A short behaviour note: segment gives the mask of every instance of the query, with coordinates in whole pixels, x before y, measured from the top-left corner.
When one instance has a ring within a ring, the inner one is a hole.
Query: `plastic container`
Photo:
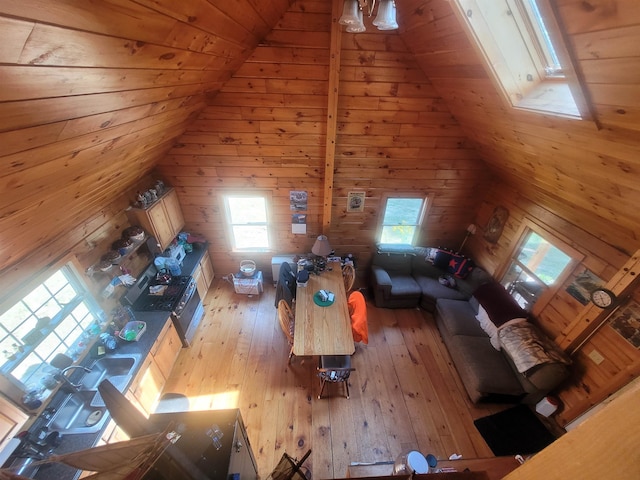
[[[126,324],[119,333],[119,337],[124,340],[129,341],[138,341],[143,334],[146,330],[146,323],[141,321],[131,321]]]
[[[178,276],[182,274],[180,265],[176,259],[172,258],[166,258],[164,263],[166,267],[169,271],[172,276]]]

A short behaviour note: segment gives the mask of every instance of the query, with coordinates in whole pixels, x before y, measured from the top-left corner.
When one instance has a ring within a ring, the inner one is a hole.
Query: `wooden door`
[[[149,209],[147,211],[151,223],[157,240],[163,251],[166,248],[174,238],[173,229],[163,202],[159,202]]]
[[[176,190],[170,190],[163,199],[164,206],[167,215],[171,230],[171,240],[181,231],[185,224],[184,218],[177,195]]]

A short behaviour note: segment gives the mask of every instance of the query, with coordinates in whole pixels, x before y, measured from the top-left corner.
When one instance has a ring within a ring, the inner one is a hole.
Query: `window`
[[[0,320],[0,348],[3,353],[0,363],[0,370],[4,376],[8,377],[22,390],[26,390],[27,386],[39,386],[41,377],[50,372],[48,364],[56,354],[62,353],[76,359],[83,346],[83,340],[88,339],[90,327],[103,318],[103,312],[88,293],[70,266],[64,266],[16,303],[1,311]]]
[[[548,288],[557,283],[572,261],[572,257],[562,251],[537,233],[528,229],[524,235],[519,247],[515,250],[508,268],[501,281],[503,285],[525,310],[530,311],[532,307]]]
[[[393,244],[414,244],[418,232],[421,225],[425,210],[426,204],[426,199],[422,198],[398,197],[390,197],[386,199],[382,223],[380,238],[380,243]]]
[[[558,26],[548,0],[456,0],[458,11],[465,21],[472,36],[493,73],[501,89],[513,107],[575,118],[590,118],[590,114]]]
[[[225,206],[232,244],[233,251],[265,251],[270,249],[270,244],[267,217],[267,200],[264,196],[252,195],[229,195],[224,197]]]

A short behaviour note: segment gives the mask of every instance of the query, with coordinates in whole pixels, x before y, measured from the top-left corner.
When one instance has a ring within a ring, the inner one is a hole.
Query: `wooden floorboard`
[[[277,321],[274,304],[275,288],[267,283],[263,295],[250,297],[235,293],[232,285],[221,279],[215,279],[205,299],[205,316],[190,348],[182,350],[165,388],[166,392],[181,392],[190,397],[192,409],[239,408],[245,422],[261,478],[267,477],[284,452],[300,459],[309,448],[313,452],[305,464],[312,472],[314,479],[343,478],[350,462],[382,462],[394,460],[400,453],[413,449],[445,459],[455,452],[466,458],[492,457],[492,453],[473,425],[473,420],[505,409],[504,405],[473,405],[467,396],[430,313],[415,309],[378,309],[368,300],[369,345],[358,344],[353,359],[354,370],[350,379],[350,400],[344,397],[342,384],[328,385],[329,398],[318,399],[319,381],[315,373],[317,359],[310,357],[294,357],[291,364],[287,363],[289,347]]]

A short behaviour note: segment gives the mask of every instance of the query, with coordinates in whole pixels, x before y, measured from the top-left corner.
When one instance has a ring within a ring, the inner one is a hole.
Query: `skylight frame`
[[[485,60],[488,71],[496,86],[512,108],[530,111],[573,119],[588,120],[594,119],[580,79],[574,66],[554,10],[548,0],[535,0],[540,18],[544,20],[545,32],[540,29],[532,9],[527,4],[529,0],[453,0],[454,11],[467,27],[467,34],[479,53]],[[557,58],[562,66],[562,72],[548,70],[545,56],[550,55],[545,44],[547,40],[552,43]]]

